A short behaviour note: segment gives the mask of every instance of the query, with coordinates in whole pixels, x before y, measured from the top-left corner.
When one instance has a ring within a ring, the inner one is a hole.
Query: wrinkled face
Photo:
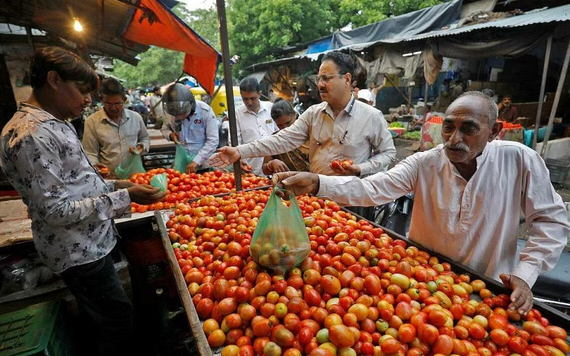
[[[504,97],[502,101],[503,105],[507,107],[511,105],[511,98],[509,97]]]
[[[347,73],[340,73],[338,67],[333,61],[327,60],[321,64],[317,78],[317,83],[320,95],[322,100],[327,102],[332,105],[333,105],[342,100],[351,89],[351,75]]]
[[[103,107],[108,116],[112,119],[116,120],[122,116],[123,108],[125,100],[123,96],[119,94],[113,95],[102,95],[102,99]]]
[[[296,119],[296,115],[283,115],[278,118],[274,120],[274,121],[279,129],[280,130],[282,130],[290,126],[294,123]]]
[[[258,111],[260,107],[260,103],[259,99],[261,95],[259,92],[242,92],[244,91],[240,92],[243,101],[248,110],[255,112],[257,112]]]
[[[489,119],[486,111],[487,105],[482,98],[474,96],[464,96],[456,100],[448,107],[442,129],[442,136],[445,143],[445,152],[450,161],[456,163],[469,163],[479,156],[489,141],[493,140],[500,130],[501,124],[497,123],[492,127],[489,126]]]

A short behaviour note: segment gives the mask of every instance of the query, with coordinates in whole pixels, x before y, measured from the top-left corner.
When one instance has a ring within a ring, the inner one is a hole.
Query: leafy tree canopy
[[[230,4],[228,14],[230,38],[230,43],[233,52],[241,57],[240,68],[274,58],[272,50],[288,45],[304,43],[330,34],[339,28],[340,24],[334,9],[339,4],[337,0],[232,0]]]
[[[152,47],[147,51],[139,55],[141,59],[136,67],[126,63],[115,59],[113,75],[118,77],[127,81],[127,87],[140,87],[144,88],[155,85],[162,85],[175,80],[181,75],[183,62],[184,54],[179,52],[164,49],[157,47]]]

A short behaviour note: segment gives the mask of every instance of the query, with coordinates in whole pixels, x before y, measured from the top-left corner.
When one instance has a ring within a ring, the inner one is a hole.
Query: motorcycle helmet
[[[169,86],[166,90],[162,98],[164,111],[176,118],[186,117],[189,115],[194,113],[196,108],[196,101],[191,91],[183,84],[178,82]]]

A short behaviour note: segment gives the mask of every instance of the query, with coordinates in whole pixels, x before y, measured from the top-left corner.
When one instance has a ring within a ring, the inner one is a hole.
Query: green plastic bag
[[[254,232],[250,246],[250,254],[257,263],[278,273],[283,273],[302,263],[310,253],[310,243],[302,215],[296,199],[292,193],[289,197],[290,206],[287,206],[285,201],[275,194],[280,188],[275,188],[270,196]]]
[[[183,173],[186,172],[186,166],[192,162],[195,156],[195,155],[188,153],[184,146],[180,144],[176,145],[176,151],[173,165],[173,169]]]
[[[166,192],[168,185],[168,177],[166,173],[161,173],[163,174],[157,174],[153,176],[150,182],[150,185],[160,188],[161,193],[162,192]]]
[[[115,173],[118,179],[129,179],[133,174],[140,173],[145,173],[146,171],[143,166],[142,159],[140,154],[134,154],[128,153],[124,156],[123,160],[115,170]]]

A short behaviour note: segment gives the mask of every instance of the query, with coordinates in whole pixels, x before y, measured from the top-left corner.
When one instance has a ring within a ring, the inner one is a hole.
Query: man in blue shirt
[[[161,132],[165,138],[178,144],[183,144],[186,150],[194,157],[191,163],[186,166],[186,173],[192,173],[196,172],[200,169],[208,168],[208,161],[210,157],[215,151],[219,143],[218,128],[218,122],[213,111],[210,106],[203,102],[195,99],[190,90],[184,85],[180,83],[175,83],[167,88],[163,96],[163,102],[164,112],[166,113],[164,123]]]

